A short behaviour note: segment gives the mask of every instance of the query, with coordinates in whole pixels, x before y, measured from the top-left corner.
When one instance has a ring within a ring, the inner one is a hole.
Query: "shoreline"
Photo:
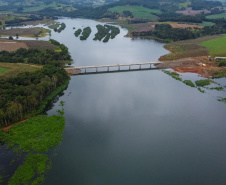
[[[25,118],[22,120],[18,122],[12,124],[8,126],[0,128],[0,131],[2,131],[2,130],[6,132],[9,131],[10,128],[17,124],[21,123],[26,122],[28,118],[34,117],[42,114],[42,113],[50,102],[51,101],[59,94],[65,90],[69,84],[70,80],[70,77],[69,79],[65,81],[65,83],[58,87],[46,97],[46,98],[34,112],[24,116]]]

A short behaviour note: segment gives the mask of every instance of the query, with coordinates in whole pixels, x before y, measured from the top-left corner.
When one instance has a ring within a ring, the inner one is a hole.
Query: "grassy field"
[[[204,21],[201,23],[197,25],[204,26],[214,26],[215,24],[216,23]]]
[[[210,53],[212,57],[218,56],[222,56],[226,57],[226,34],[222,37],[213,39],[201,42],[200,45],[209,49]]]
[[[184,58],[193,57],[204,56],[208,56],[209,54],[209,49],[199,44],[207,40],[219,38],[222,36],[220,35],[216,35],[214,36],[210,36],[202,37],[197,39],[182,41],[175,42],[165,45],[165,48],[171,51],[171,53],[167,55],[160,57],[160,60],[164,61],[169,60],[174,60]]]
[[[4,68],[0,67],[0,75],[8,71],[10,70],[8,68]]]
[[[223,13],[219,14],[206,16],[207,19],[217,19],[222,18],[226,19],[226,13]]]
[[[179,9],[186,8],[190,5],[191,5],[191,1],[187,1],[183,3],[178,3],[178,7]]]
[[[108,9],[108,11],[113,12],[117,12],[121,14],[124,12],[122,11],[128,11],[132,12],[132,13],[135,18],[139,18],[148,19],[157,20],[158,18],[157,16],[152,14],[153,13],[157,14],[161,14],[161,11],[159,10],[153,9],[149,9],[144,7],[138,6],[118,6]]]
[[[1,72],[0,78],[3,77],[13,77],[18,76],[16,75],[22,72],[27,72],[25,71],[30,72],[35,71],[42,68],[42,66],[36,65],[27,64],[21,63],[0,63],[0,71],[2,67],[3,68],[7,68],[9,70],[2,73]]]
[[[49,7],[57,9],[62,7],[67,6],[67,5],[59,3],[54,2],[50,4],[41,3],[34,5],[36,6],[29,7],[25,7],[23,11],[24,12],[33,12],[42,10],[46,8],[50,8]]]

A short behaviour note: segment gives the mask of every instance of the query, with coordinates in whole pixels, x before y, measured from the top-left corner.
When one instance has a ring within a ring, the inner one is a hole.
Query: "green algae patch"
[[[61,101],[62,110],[60,116],[54,115],[49,117],[45,115],[40,115],[29,119],[25,122],[15,125],[9,129],[8,133],[1,131],[0,134],[0,140],[8,145],[8,147],[13,149],[16,151],[23,151],[26,156],[23,163],[21,164],[10,178],[7,184],[10,185],[17,185],[21,184],[28,185],[41,185],[44,181],[44,175],[46,170],[50,169],[51,165],[50,161],[48,157],[44,152],[46,152],[55,146],[60,143],[63,137],[63,132],[65,124],[65,119],[63,116],[63,104]],[[5,181],[4,177],[0,175],[0,183]]]
[[[204,87],[205,86],[210,85],[210,80],[208,79],[204,79],[200,80],[195,81],[195,84],[198,86]]]
[[[36,152],[43,152],[47,151],[51,148],[58,144],[59,144],[62,139],[62,135],[65,123],[65,119],[63,116],[59,116],[55,115],[48,117],[45,115],[41,115],[29,119],[25,122],[16,125],[12,127],[9,131],[9,133],[6,133],[2,131],[0,134],[0,140],[8,144],[9,148],[13,148],[13,147],[17,150],[21,150],[25,152],[33,151]]]
[[[190,80],[184,80],[183,83],[191,87],[195,87],[195,84]]]
[[[44,173],[49,167],[48,160],[49,162],[47,155],[41,154],[28,154],[26,157],[25,162],[20,166],[18,168],[14,174],[11,178],[8,184],[9,185],[28,184],[33,184],[31,185],[39,184],[43,183],[44,179]]]

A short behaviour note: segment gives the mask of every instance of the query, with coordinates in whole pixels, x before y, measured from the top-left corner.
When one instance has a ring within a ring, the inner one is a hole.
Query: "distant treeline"
[[[172,28],[172,26],[168,24],[157,24],[155,27],[155,31],[143,32],[133,32],[132,35],[135,36],[150,36],[166,40],[178,41],[181,40],[194,39],[203,36],[218,34],[225,33],[226,31],[226,24],[221,25],[219,24],[212,26],[205,27],[201,29],[199,28],[188,28],[184,29],[176,28]]]
[[[77,17],[82,17],[94,19],[107,18],[113,18],[111,19],[117,18],[118,14],[119,13],[113,12],[108,12],[108,9],[114,7],[114,6],[135,5],[142,6],[147,8],[154,9],[158,9],[165,13],[176,12],[174,11],[179,10],[178,2],[179,3],[184,3],[188,1],[186,0],[171,0],[163,1],[166,3],[162,3],[162,0],[122,0],[102,6],[98,7],[89,7],[77,4],[75,7],[77,9],[74,11],[70,11],[66,12],[61,10],[57,10],[52,8],[47,8],[42,10],[38,12],[44,15],[48,15],[52,16],[56,15],[60,16]],[[196,0],[192,0],[190,5],[194,10],[199,9],[209,9],[213,8],[217,6],[222,6],[222,3],[216,1]]]

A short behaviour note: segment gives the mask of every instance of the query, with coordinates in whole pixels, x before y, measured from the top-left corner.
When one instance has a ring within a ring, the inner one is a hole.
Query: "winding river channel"
[[[47,113],[49,115],[56,114],[56,110],[59,109],[59,101],[64,101],[66,124],[61,145],[49,153],[52,161],[52,168],[46,173],[45,185],[179,185],[226,185],[226,104],[216,100],[216,96],[210,93],[201,93],[195,88],[187,86],[183,83],[172,78],[160,70],[99,74],[72,76],[68,87],[60,98]],[[62,18],[58,21],[66,23],[66,29],[59,33],[52,32],[51,37],[67,46],[73,58],[75,66],[80,66],[143,62],[157,61],[160,56],[169,53],[163,48],[164,44],[151,40],[125,38],[127,29],[120,28],[120,33],[116,38],[106,43],[93,40],[97,24],[103,24],[92,20]],[[92,31],[91,35],[85,42],[74,36],[75,29],[91,26]],[[185,78],[202,78],[189,73]],[[224,90],[220,96],[226,95]]]

